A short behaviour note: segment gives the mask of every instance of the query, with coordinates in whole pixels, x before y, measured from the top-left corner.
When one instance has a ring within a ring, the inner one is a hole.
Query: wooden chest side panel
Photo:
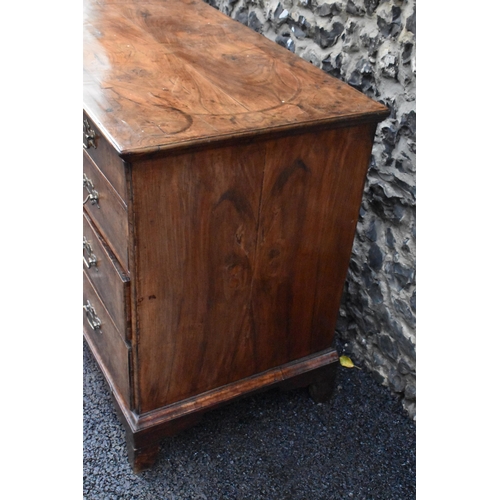
[[[261,333],[258,337],[257,362],[259,371],[326,349],[332,345],[337,315],[352,249],[375,127],[371,124],[269,142],[267,148],[275,153],[267,156],[262,194],[252,308],[256,330]]]
[[[247,308],[250,299],[252,271],[255,252],[259,201],[264,165],[264,151],[254,147],[238,150],[224,149],[154,161],[132,166],[133,205],[136,242],[136,327],[140,400],[141,411],[146,411],[215,386],[220,378],[237,380],[254,372],[253,341]]]
[[[136,311],[137,369],[140,411],[145,412],[303,357],[328,347],[332,344],[337,312],[349,260],[372,142],[374,125],[362,126],[280,139],[233,148],[229,147],[164,159],[146,161],[132,166],[133,212],[136,240]]]

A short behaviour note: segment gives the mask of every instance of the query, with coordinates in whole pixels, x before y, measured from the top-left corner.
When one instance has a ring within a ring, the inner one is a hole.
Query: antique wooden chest
[[[137,472],[153,464],[161,439],[195,423],[204,412],[239,397],[275,386],[309,386],[314,399],[326,398],[331,392],[338,355],[332,346],[337,313],[348,266],[376,124],[389,114],[386,108],[199,0],[84,0],[83,213],[83,321],[85,337],[111,389],[120,416],[126,428],[130,461]]]

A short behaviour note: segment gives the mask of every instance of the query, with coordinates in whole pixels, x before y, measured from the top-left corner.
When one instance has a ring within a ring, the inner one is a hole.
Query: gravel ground
[[[158,461],[153,468],[137,476],[132,473],[127,460],[124,431],[116,415],[104,379],[84,342],[84,464],[83,487],[85,499],[217,500],[224,499],[275,500],[320,500],[353,499],[402,500],[415,498],[415,423],[405,414],[400,402],[363,370],[340,368],[334,398],[326,404],[314,404],[305,389],[283,392],[275,390],[247,398],[206,414],[199,425],[163,442]]]

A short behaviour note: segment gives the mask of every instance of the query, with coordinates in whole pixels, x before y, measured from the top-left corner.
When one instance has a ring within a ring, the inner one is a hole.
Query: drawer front
[[[83,265],[88,277],[102,300],[118,331],[124,340],[130,340],[130,280],[127,274],[123,271],[116,258],[85,214],[83,218]]]
[[[91,121],[85,113],[83,115],[83,147],[98,166],[123,200],[127,203],[127,189],[125,169],[125,165],[114,149],[103,136],[92,120]]]
[[[83,172],[84,176],[83,199],[87,200],[84,205],[84,208],[118,259],[123,268],[128,269],[128,234],[127,211],[126,207],[116,192],[86,152],[84,150],[83,155]]]
[[[112,321],[84,271],[83,284],[83,326],[87,339],[98,353],[98,362],[107,373],[115,390],[119,393],[126,402],[130,404],[129,373],[129,349],[120,337]]]

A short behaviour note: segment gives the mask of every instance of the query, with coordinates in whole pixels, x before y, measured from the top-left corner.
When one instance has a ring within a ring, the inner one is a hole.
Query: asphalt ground
[[[83,499],[206,500],[236,499],[263,500],[319,500],[356,499],[399,500],[414,499],[416,495],[416,426],[403,409],[400,401],[391,394],[388,389],[378,384],[367,371],[340,367],[334,396],[328,403],[314,404],[305,388],[286,392],[273,390],[238,401],[206,414],[200,424],[162,442],[159,458],[153,468],[138,475],[133,474],[128,462],[125,441],[125,432],[116,415],[106,383],[84,341],[83,435]]]

